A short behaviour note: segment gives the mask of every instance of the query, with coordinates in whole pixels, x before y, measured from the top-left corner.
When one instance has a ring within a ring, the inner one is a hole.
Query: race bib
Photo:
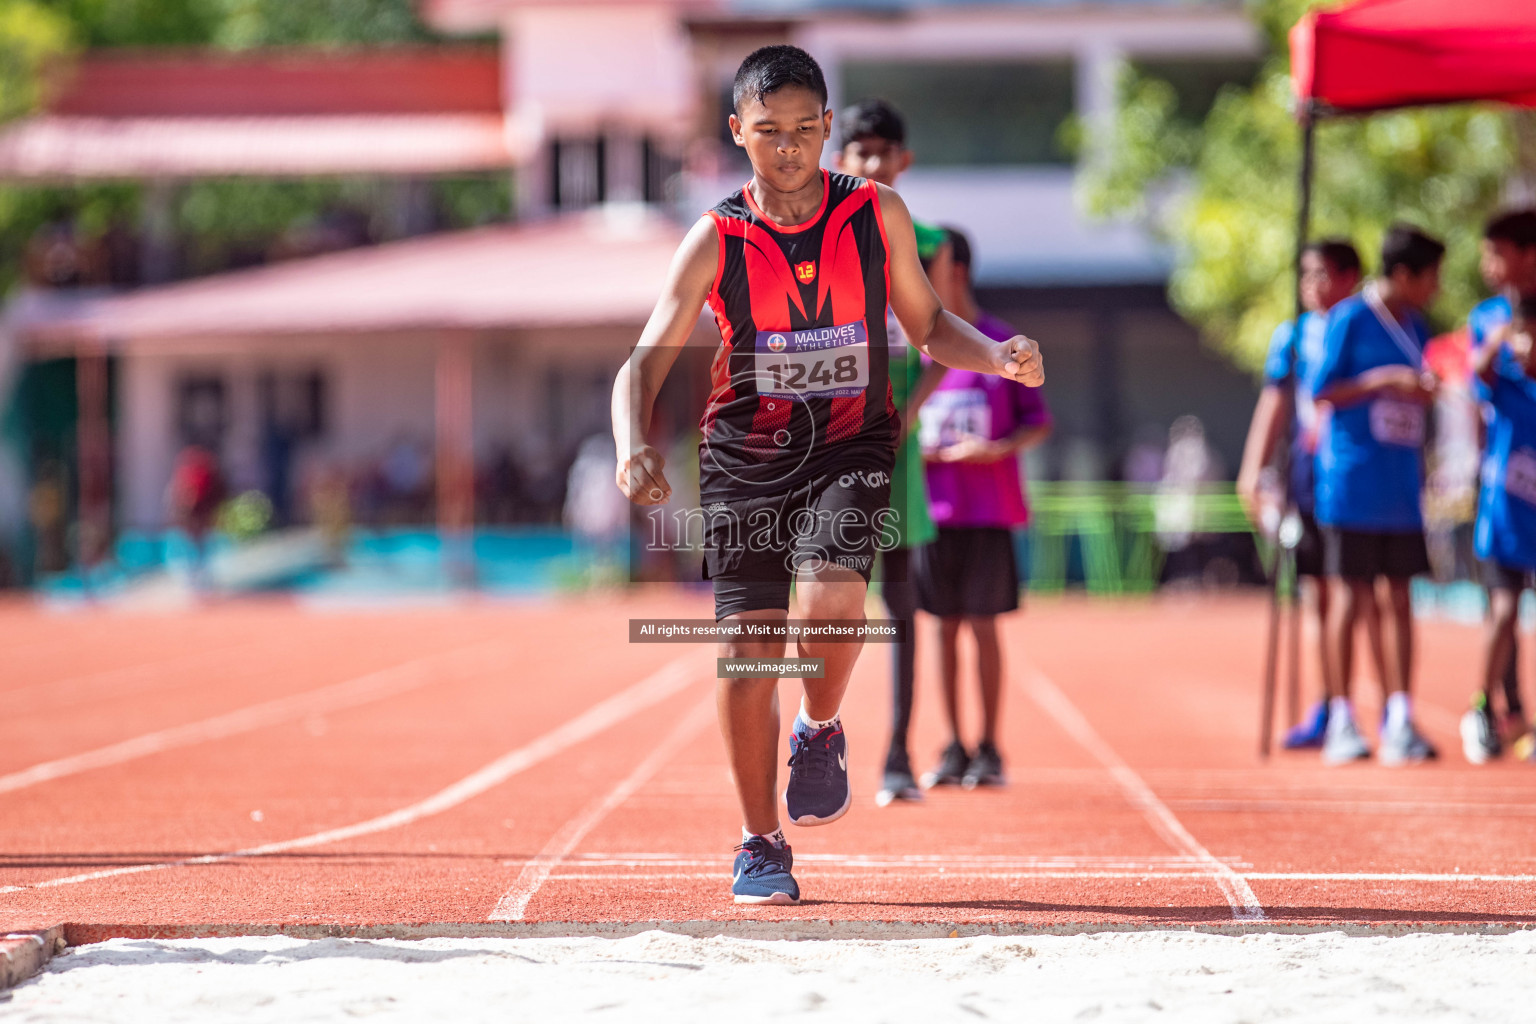
[[[956,443],[966,436],[974,436],[988,440],[992,439],[992,422],[991,407],[985,391],[973,387],[934,391],[921,409],[919,433],[921,446],[925,449],[942,448]]]
[[[1536,507],[1536,454],[1528,448],[1521,448],[1509,457],[1505,470],[1504,485],[1507,493],[1525,503]]]
[[[1422,447],[1425,441],[1426,421],[1424,408],[1416,404],[1388,399],[1376,399],[1370,406],[1370,427],[1372,438],[1380,444],[1407,447]]]
[[[755,373],[757,390],[760,395],[802,401],[808,397],[829,398],[857,396],[868,386],[870,373],[866,324],[862,320],[842,325],[793,331],[759,331],[756,338]]]

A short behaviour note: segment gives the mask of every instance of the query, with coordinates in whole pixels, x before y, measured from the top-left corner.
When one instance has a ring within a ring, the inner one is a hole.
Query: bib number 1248
[[[772,379],[768,389],[776,392],[824,389],[837,384],[853,384],[859,379],[858,357],[852,355],[844,355],[829,359],[790,358],[782,362],[765,364],[760,368]]]
[[[800,401],[812,395],[821,399],[859,395],[868,385],[870,374],[868,340],[864,322],[858,321],[849,324],[795,331],[763,331],[758,333],[754,364],[757,391],[762,395]]]

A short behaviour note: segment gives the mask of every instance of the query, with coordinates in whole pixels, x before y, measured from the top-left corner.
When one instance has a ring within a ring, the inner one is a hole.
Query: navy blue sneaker
[[[1284,749],[1313,749],[1322,747],[1327,734],[1329,704],[1326,700],[1316,705],[1309,716],[1286,733],[1282,745]]]
[[[797,719],[790,735],[791,757],[788,762],[791,772],[784,796],[791,823],[801,827],[828,824],[843,816],[849,809],[852,799],[847,770],[847,742],[841,723],[837,722],[814,732],[802,732],[802,723]]]
[[[738,852],[734,865],[732,892],[736,904],[798,905],[800,896],[799,888],[791,873],[793,853],[787,844],[779,846],[762,836],[753,836],[735,848]]]

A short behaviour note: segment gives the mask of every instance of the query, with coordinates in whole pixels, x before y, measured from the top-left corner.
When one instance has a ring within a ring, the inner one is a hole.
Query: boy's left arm
[[[911,343],[931,359],[948,367],[999,375],[1035,388],[1044,382],[1043,365],[1037,343],[1022,335],[998,344],[944,308],[920,264],[909,212],[897,193],[881,184],[876,186],[889,249],[890,305]]]

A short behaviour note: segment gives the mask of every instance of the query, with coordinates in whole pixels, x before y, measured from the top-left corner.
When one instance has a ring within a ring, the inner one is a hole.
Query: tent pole
[[[1266,643],[1266,659],[1261,710],[1260,754],[1263,759],[1270,755],[1283,619],[1287,612],[1292,618],[1290,633],[1288,676],[1288,703],[1293,721],[1299,698],[1299,653],[1301,628],[1297,581],[1295,574],[1295,539],[1282,527],[1273,562],[1270,611]],[[1302,254],[1308,241],[1315,160],[1315,108],[1311,101],[1304,101],[1300,114],[1302,133],[1302,154],[1298,186],[1298,209],[1293,267],[1294,297],[1292,356],[1281,386],[1294,410],[1296,384],[1295,370],[1303,308],[1300,284]],[[1292,414],[1282,427],[1279,461],[1283,515],[1288,518],[1291,510],[1289,457],[1292,449],[1295,418]]]

